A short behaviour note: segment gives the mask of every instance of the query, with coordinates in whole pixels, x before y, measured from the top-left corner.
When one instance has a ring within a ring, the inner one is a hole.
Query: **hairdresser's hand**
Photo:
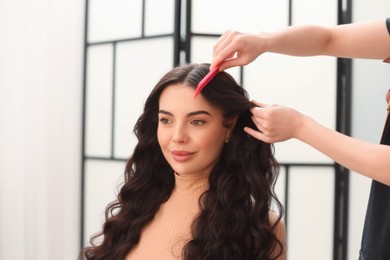
[[[386,93],[385,98],[385,99],[387,103],[387,110],[390,111],[390,88],[389,91]]]
[[[255,138],[265,142],[270,143],[279,142],[287,140],[291,138],[297,138],[299,134],[305,116],[297,111],[290,108],[277,105],[268,105],[264,104],[254,101],[258,107],[253,108],[251,111],[253,115],[252,119],[256,126],[257,126],[258,130],[252,129],[248,127],[244,128],[244,131]]]
[[[254,60],[260,55],[265,52],[266,40],[265,34],[260,33],[258,34],[250,34],[238,32],[236,31],[228,30],[219,38],[217,42],[213,48],[213,59],[212,63],[210,67],[213,67],[225,61],[220,67],[220,71],[224,70],[231,67],[238,66],[243,66],[248,64]],[[235,57],[229,58],[233,56],[235,53]]]

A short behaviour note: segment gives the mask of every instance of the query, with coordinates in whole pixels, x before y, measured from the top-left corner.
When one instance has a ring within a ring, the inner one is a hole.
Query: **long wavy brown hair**
[[[198,200],[202,210],[191,226],[191,240],[187,242],[182,251],[182,258],[187,260],[246,259],[259,259],[264,260],[275,259],[283,253],[283,245],[277,238],[273,231],[283,215],[283,207],[275,195],[274,188],[279,168],[273,154],[273,146],[255,139],[244,132],[243,128],[247,126],[256,129],[251,117],[250,108],[255,106],[249,99],[246,91],[227,73],[221,71],[201,93],[206,100],[223,111],[226,121],[234,117],[238,117],[229,142],[224,145],[220,158],[209,177],[209,189],[203,193]],[[168,72],[156,85],[147,99],[143,111],[134,128],[134,132],[139,141],[125,167],[125,180],[116,200],[107,206],[105,215],[106,219],[101,232],[91,238],[91,246],[83,249],[81,258],[93,260],[122,259],[140,242],[141,231],[153,218],[162,204],[168,200],[175,185],[175,181],[172,169],[164,157],[157,139],[159,100],[161,94],[165,88],[173,84],[182,83],[195,88],[200,80],[208,73],[209,64],[190,64],[177,67]],[[281,214],[275,223],[270,223],[269,212],[272,201]]]

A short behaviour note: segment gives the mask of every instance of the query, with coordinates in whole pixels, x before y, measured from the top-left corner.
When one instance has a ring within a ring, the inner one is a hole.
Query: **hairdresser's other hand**
[[[390,111],[390,89],[389,89],[385,96],[385,98],[387,105],[387,110]]]
[[[244,127],[244,131],[255,138],[268,143],[272,143],[279,142],[287,140],[291,138],[298,138],[301,127],[302,127],[305,116],[294,109],[278,105],[269,105],[254,101],[254,103],[259,107],[252,108],[251,111],[253,115],[252,119],[258,129],[259,130],[252,129],[248,127]]]
[[[262,33],[258,34],[253,34],[238,32],[239,31],[228,30],[220,37],[216,43],[213,48],[213,59],[212,63],[210,67],[213,67],[223,62],[225,62],[220,66],[220,71],[236,66],[243,66],[248,64],[254,60],[265,51],[266,38]],[[228,58],[233,56],[235,54],[234,58]]]

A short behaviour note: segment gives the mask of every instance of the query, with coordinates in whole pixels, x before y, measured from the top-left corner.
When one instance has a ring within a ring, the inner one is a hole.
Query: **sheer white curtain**
[[[76,0],[59,0],[55,1],[45,0],[1,0],[0,5],[0,259],[22,260],[27,259],[47,260],[52,259],[76,259],[79,245],[79,199],[80,195],[82,90],[83,46],[84,20],[84,1]]]

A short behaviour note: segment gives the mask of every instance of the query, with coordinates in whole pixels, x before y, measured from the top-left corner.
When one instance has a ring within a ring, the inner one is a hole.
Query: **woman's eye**
[[[192,123],[193,125],[197,125],[196,126],[205,124],[205,121],[203,120],[193,120]]]
[[[164,118],[160,118],[160,120],[159,120],[162,124],[167,125],[165,124],[170,124],[172,121],[170,119]]]

